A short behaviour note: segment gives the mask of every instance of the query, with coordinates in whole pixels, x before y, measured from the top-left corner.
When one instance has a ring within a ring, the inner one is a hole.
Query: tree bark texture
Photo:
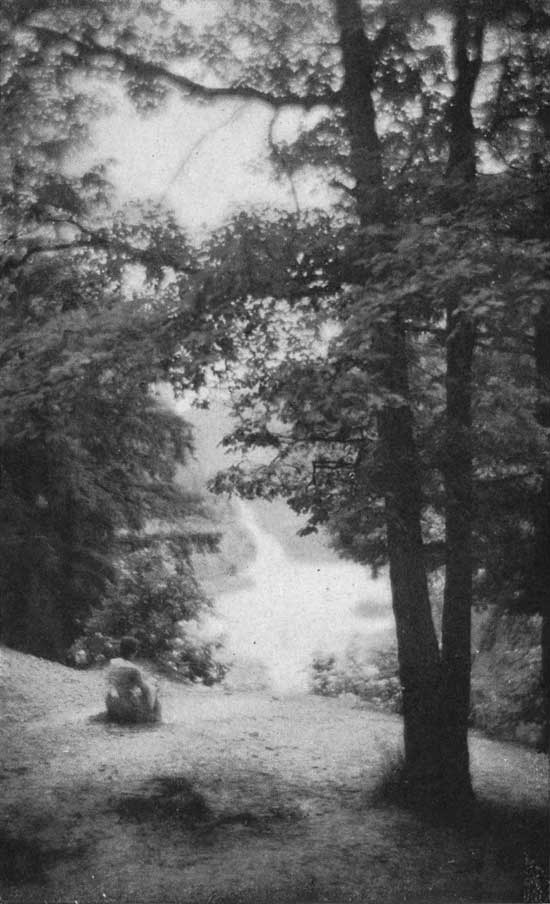
[[[374,85],[374,70],[376,62],[373,46],[365,34],[360,0],[335,0],[336,20],[340,35],[340,44],[344,74],[342,98],[350,147],[352,173],[356,181],[355,194],[359,216],[363,225],[387,220],[389,211],[388,194],[384,187],[381,144],[376,127],[376,113],[372,96]]]
[[[392,601],[396,625],[399,666],[403,697],[405,763],[405,779],[413,796],[423,797],[441,787],[443,776],[440,736],[440,668],[438,644],[432,616],[424,559],[421,529],[422,496],[417,452],[413,429],[413,417],[409,404],[384,407],[378,418],[378,426],[383,473]],[[389,329],[382,328],[377,337],[377,353],[383,352],[386,372],[384,381],[386,388],[407,400],[408,394],[406,335],[397,316]]]
[[[458,287],[447,301],[446,374],[446,429],[444,458],[446,561],[441,644],[442,675],[441,696],[442,745],[446,787],[455,804],[473,797],[469,765],[468,736],[471,672],[471,648],[473,489],[472,426],[473,360],[475,344],[475,326],[470,315],[460,308],[460,295]],[[473,185],[476,175],[476,139],[472,111],[472,99],[481,67],[484,32],[484,19],[478,3],[457,0],[452,38],[455,70],[454,90],[449,109],[450,128],[447,179]]]
[[[462,798],[470,797],[472,793],[469,767],[468,728],[470,700],[471,645],[472,565],[473,470],[472,453],[472,369],[475,338],[475,328],[470,318],[450,305],[447,312],[446,439],[444,466],[446,529],[446,565],[442,630],[442,740],[447,786]]]
[[[476,147],[475,130],[472,113],[472,99],[481,67],[484,30],[484,25],[478,10],[472,11],[473,3],[456,0],[453,36],[454,64],[455,70],[454,91],[448,108],[449,136],[449,152],[447,168],[447,176],[454,179],[473,180],[476,174]]]
[[[550,474],[547,468],[541,475],[541,486],[538,509],[535,522],[535,538],[533,588],[536,604],[542,614],[542,634],[541,638],[542,658],[542,672],[545,706],[545,720],[543,740],[544,749],[548,750],[550,746]],[[550,429],[550,302],[546,301],[542,306],[535,319],[535,341],[534,345],[538,390],[537,418],[542,427]]]
[[[409,397],[406,336],[397,311],[373,332],[372,355],[381,361],[379,374],[384,390],[399,396],[400,402],[388,403],[380,413],[378,426],[385,499],[388,551],[393,605],[397,634],[400,677],[403,688],[405,758],[405,778],[412,796],[423,796],[439,785],[442,774],[440,735],[440,667],[438,646],[431,611],[424,560],[421,530],[421,484]],[[374,48],[365,33],[359,0],[334,0],[344,71],[343,101],[350,141],[352,170],[356,183],[356,197],[359,217],[362,227],[387,220],[389,213],[388,197],[383,180],[381,149],[376,127],[376,117],[372,96],[375,59]]]

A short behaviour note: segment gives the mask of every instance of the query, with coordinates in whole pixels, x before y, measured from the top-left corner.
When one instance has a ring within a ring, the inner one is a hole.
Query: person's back
[[[137,652],[137,643],[134,638],[126,637],[120,641],[120,656],[112,660],[107,671],[107,686],[106,706],[109,718],[118,722],[129,722],[133,723],[158,721],[160,717],[160,706],[157,694],[151,688],[144,679],[139,668],[131,661]]]

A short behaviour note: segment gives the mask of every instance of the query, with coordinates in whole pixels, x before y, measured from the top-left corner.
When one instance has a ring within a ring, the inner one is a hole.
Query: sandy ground
[[[198,904],[282,902],[467,902],[548,901],[542,882],[545,843],[542,811],[548,795],[547,757],[516,745],[503,745],[476,736],[471,742],[475,789],[493,815],[474,825],[449,827],[390,806],[374,806],[370,796],[401,740],[400,719],[357,705],[350,699],[333,700],[310,696],[278,697],[262,692],[202,688],[163,683],[164,724],[145,728],[119,728],[93,720],[102,708],[103,678],[100,672],[78,672],[0,647],[1,711],[0,758],[0,902],[192,902]]]

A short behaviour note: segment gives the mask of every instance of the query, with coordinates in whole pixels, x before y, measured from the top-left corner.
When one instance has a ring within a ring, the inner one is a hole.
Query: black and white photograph
[[[550,904],[550,0],[0,0],[0,904]]]

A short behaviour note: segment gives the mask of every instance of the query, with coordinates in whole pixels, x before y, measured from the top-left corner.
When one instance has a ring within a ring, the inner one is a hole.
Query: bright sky
[[[142,116],[121,93],[114,94],[115,112],[98,120],[91,129],[92,145],[69,162],[69,171],[75,174],[101,160],[109,160],[108,176],[117,189],[121,202],[136,199],[163,200],[174,209],[181,223],[193,231],[215,226],[239,209],[250,206],[274,206],[295,209],[295,202],[289,180],[275,181],[268,158],[268,131],[273,113],[263,104],[237,101],[203,103],[183,97],[174,92],[167,103],[155,113]],[[310,179],[295,180],[300,208],[327,204],[331,192]],[[279,115],[276,125],[277,136],[286,138],[294,134],[304,115],[298,110],[289,110]],[[308,113],[309,122],[319,113]]]
[[[183,224],[193,228],[212,224],[227,215],[234,204],[246,198],[250,202],[266,202],[280,197],[281,189],[270,184],[264,172],[251,173],[251,167],[265,152],[264,129],[259,128],[262,118],[266,121],[265,111],[235,104],[225,104],[212,107],[182,101],[175,97],[166,108],[153,116],[141,117],[125,101],[115,115],[99,121],[92,132],[96,154],[112,159],[108,174],[119,190],[121,200],[153,198],[166,200],[176,211]]]

